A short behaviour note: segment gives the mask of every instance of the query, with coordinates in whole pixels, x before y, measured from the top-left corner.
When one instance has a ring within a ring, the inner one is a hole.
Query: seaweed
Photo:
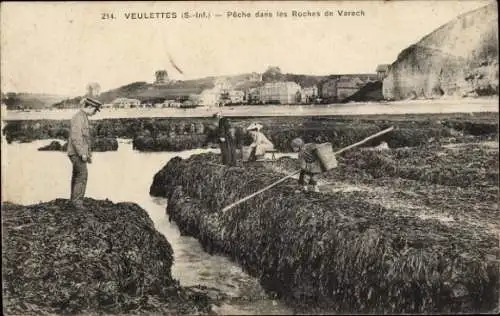
[[[155,177],[151,190],[168,198],[167,214],[177,223],[182,233],[198,238],[207,251],[226,254],[244,266],[252,275],[259,277],[263,286],[300,310],[314,308],[336,312],[377,313],[411,313],[434,312],[445,313],[490,311],[497,307],[499,291],[499,237],[486,231],[478,231],[474,225],[447,225],[435,219],[423,219],[383,207],[353,194],[334,193],[326,195],[309,192],[295,193],[296,181],[291,179],[224,213],[220,212],[222,208],[284,176],[260,164],[249,164],[245,168],[231,167],[220,167],[206,163],[218,160],[216,155],[204,154],[185,159],[174,158]]]
[[[2,204],[3,245],[2,258],[4,312],[10,315],[42,314],[53,313],[59,314],[90,313],[161,313],[166,314],[191,313],[208,313],[210,309],[209,298],[201,293],[184,288],[170,275],[173,261],[173,251],[167,239],[155,229],[152,221],[144,210],[134,203],[115,203],[108,201],[100,201],[86,198],[83,209],[72,209],[68,200],[58,199],[48,202],[26,206],[7,203]]]

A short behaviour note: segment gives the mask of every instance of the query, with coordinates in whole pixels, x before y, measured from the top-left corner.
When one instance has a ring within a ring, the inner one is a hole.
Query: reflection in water
[[[186,158],[195,153],[206,152],[210,150],[194,150],[177,153],[142,153],[132,150],[131,143],[120,140],[118,152],[93,153],[93,163],[89,165],[89,175],[86,196],[97,199],[108,199],[114,202],[135,202],[147,211],[158,230],[166,236],[174,251],[174,264],[172,268],[173,276],[186,286],[199,284],[217,288],[232,297],[248,297],[254,300],[235,299],[223,305],[218,311],[224,314],[288,314],[292,312],[278,302],[265,298],[265,294],[257,280],[243,272],[241,267],[222,256],[210,255],[203,251],[197,240],[191,237],[181,236],[174,222],[169,222],[165,213],[166,199],[149,197],[149,190],[154,174],[159,170],[172,158],[176,156]],[[70,190],[71,163],[65,153],[57,152],[40,152],[36,149],[47,144],[51,141],[45,140],[24,144],[13,143],[7,146],[2,140],[2,155],[7,159],[2,159],[2,200],[26,205],[61,198],[68,198]]]

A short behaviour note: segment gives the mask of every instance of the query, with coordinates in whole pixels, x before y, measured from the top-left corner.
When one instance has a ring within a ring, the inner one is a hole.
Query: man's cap
[[[89,106],[93,106],[97,111],[101,111],[100,110],[103,104],[99,101],[95,99],[88,97],[87,96],[84,100],[84,103]]]

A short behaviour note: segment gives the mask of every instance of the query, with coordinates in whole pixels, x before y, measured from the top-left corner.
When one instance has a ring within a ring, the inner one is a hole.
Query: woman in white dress
[[[252,139],[252,144],[249,146],[253,148],[249,160],[256,160],[263,157],[267,151],[274,150],[274,146],[272,142],[261,132],[263,126],[258,123],[252,123],[247,129],[248,132]]]

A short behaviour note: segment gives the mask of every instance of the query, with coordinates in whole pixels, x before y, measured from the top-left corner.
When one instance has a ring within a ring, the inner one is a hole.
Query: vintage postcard
[[[427,1],[187,1],[157,2],[4,2],[0,3],[2,240],[3,315],[161,315],[392,314],[499,313],[500,295],[500,244],[498,123],[499,82],[498,3],[490,0]]]

